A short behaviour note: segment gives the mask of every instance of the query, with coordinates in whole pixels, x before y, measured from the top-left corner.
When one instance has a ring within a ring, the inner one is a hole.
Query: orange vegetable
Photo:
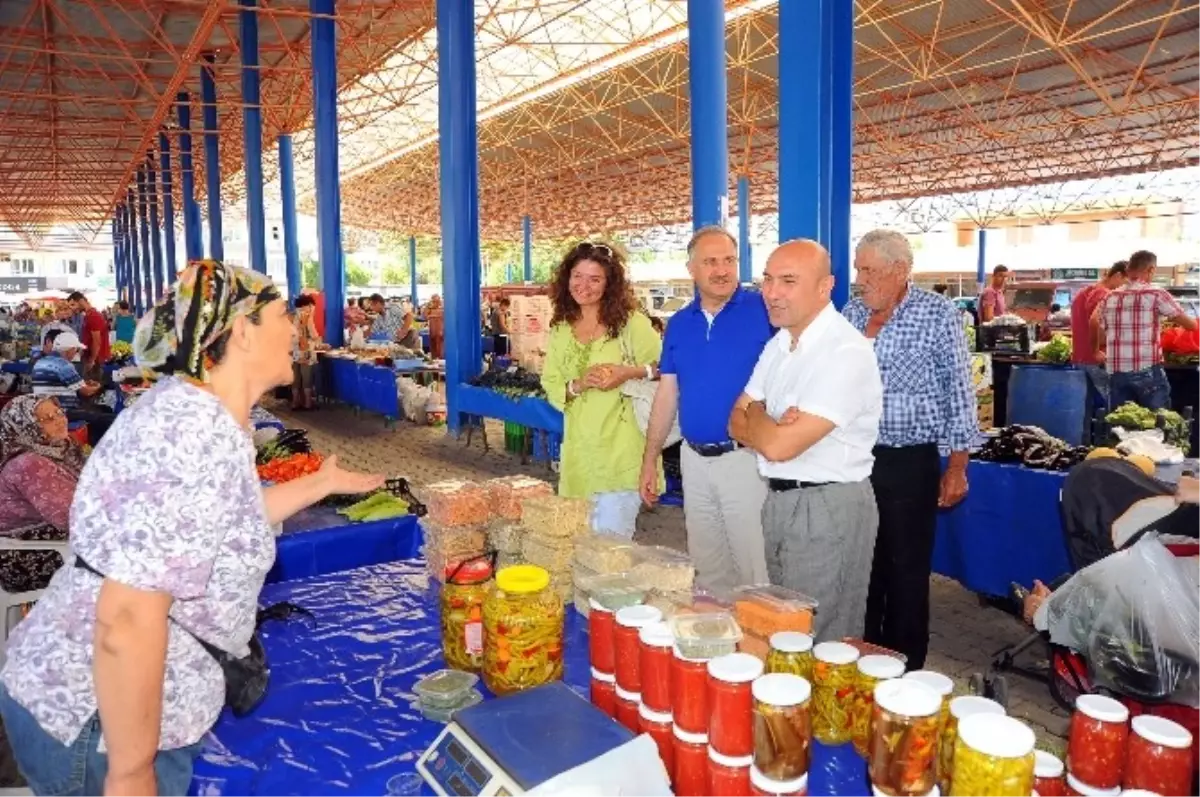
[[[323,457],[314,453],[299,453],[288,457],[276,459],[257,467],[260,480],[275,483],[284,483],[317,472],[323,463]]]

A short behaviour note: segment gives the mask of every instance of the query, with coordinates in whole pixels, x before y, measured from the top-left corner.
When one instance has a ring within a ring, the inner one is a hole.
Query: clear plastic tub
[[[569,541],[565,539],[561,540],[528,533],[522,540],[522,554],[527,563],[541,567],[554,575],[571,571],[573,553],[573,548]]]
[[[768,639],[775,633],[782,631],[792,631],[811,633],[813,615],[817,607],[817,600],[798,592],[774,585],[757,585],[738,588],[734,593],[734,608],[737,621],[744,631]]]
[[[577,585],[587,591],[591,599],[605,609],[615,612],[625,607],[642,604],[646,597],[646,591],[637,584],[628,573],[614,573],[594,577],[577,581]]]
[[[487,531],[487,540],[489,545],[499,553],[517,554],[521,552],[521,544],[525,531],[523,527],[514,521],[506,519],[500,519],[489,524]]]
[[[728,611],[704,614],[678,614],[671,618],[670,627],[682,656],[690,658],[705,659],[728,655],[735,652],[742,637],[741,629]]]
[[[690,557],[672,549],[661,546],[639,546],[634,547],[634,565],[631,571],[633,578],[644,588],[648,590],[653,589],[663,593],[692,591],[695,573],[694,566]]]
[[[482,702],[484,696],[476,689],[471,689],[459,705],[444,707],[436,707],[420,703],[420,709],[425,719],[445,724],[451,722],[455,713],[459,710],[470,707]]]
[[[590,533],[589,517],[590,513],[590,502],[586,499],[567,498],[551,495],[526,499],[522,504],[522,523],[530,532],[547,537],[571,539]]]
[[[487,523],[492,517],[493,513],[489,503],[487,491],[480,485],[472,482],[456,480],[437,483],[427,486],[419,496],[427,506],[428,511],[427,518],[434,523],[447,527],[478,526]]]
[[[493,511],[502,518],[517,521],[522,519],[522,502],[533,497],[554,495],[553,487],[547,482],[527,476],[519,475],[488,480],[481,485],[486,491]]]
[[[633,557],[634,545],[621,537],[603,534],[588,534],[578,539],[576,546],[575,560],[577,564],[597,573],[627,572],[634,566]]]
[[[475,674],[453,669],[442,669],[420,679],[414,687],[414,691],[423,706],[437,708],[458,707],[479,682],[479,677]]]

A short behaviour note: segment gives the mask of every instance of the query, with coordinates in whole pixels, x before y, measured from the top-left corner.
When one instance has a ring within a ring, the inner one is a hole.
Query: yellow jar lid
[[[543,568],[532,565],[514,565],[500,570],[496,576],[496,583],[499,589],[505,592],[519,594],[527,594],[537,592],[547,588],[550,583],[549,573]]]

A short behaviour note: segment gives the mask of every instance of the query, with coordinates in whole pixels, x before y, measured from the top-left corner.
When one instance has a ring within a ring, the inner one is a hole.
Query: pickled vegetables
[[[855,666],[859,653],[852,646],[838,642],[824,642],[814,647],[812,714],[813,735],[817,740],[830,745],[844,744],[852,739],[851,698],[854,688]]]
[[[1006,795],[1025,797],[1031,794],[1034,774],[1034,734],[1026,725],[1010,717],[991,714],[978,714],[963,718],[959,724],[951,782],[951,795],[988,797]]]
[[[809,710],[810,685],[803,678],[789,674],[767,674],[754,683],[754,764],[761,773],[772,780],[787,781],[803,776],[808,770],[810,761],[811,729]]]
[[[888,795],[927,795],[935,787],[939,731],[939,697],[929,689],[917,683],[892,680],[879,684],[876,692],[871,721],[868,757],[869,776],[874,789]]]
[[[851,710],[853,733],[852,737],[855,748],[863,757],[867,756],[870,738],[870,728],[874,704],[874,694],[876,685],[883,681],[900,677],[904,671],[904,664],[897,659],[888,656],[868,655],[859,658],[855,678],[855,686]]]
[[[943,794],[949,794],[953,763],[953,757],[959,721],[974,714],[989,714],[1004,715],[1005,709],[996,701],[976,695],[964,695],[953,699],[950,704],[949,718],[943,726],[940,739],[938,772],[939,788]],[[1047,794],[1043,797],[1052,797]]]
[[[482,675],[486,685],[496,695],[506,695],[562,678],[564,609],[562,602],[550,590],[550,575],[536,566],[522,565],[501,570],[497,575],[495,586],[484,602],[483,614],[485,637]]]
[[[767,673],[790,673],[803,677],[811,682],[813,661],[812,651],[813,641],[811,636],[801,632],[783,631],[770,635],[770,648],[766,660]]]
[[[442,589],[441,598],[441,627],[444,659],[448,667],[458,670],[477,672],[482,665],[484,632],[483,621],[483,605],[491,587],[492,567],[486,560],[465,564],[456,571]]]

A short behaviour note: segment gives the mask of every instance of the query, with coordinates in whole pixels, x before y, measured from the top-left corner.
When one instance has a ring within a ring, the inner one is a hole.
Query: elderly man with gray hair
[[[966,496],[968,454],[978,435],[976,402],[970,376],[970,358],[960,314],[946,298],[912,285],[913,254],[907,239],[897,231],[875,230],[862,237],[855,252],[856,281],[862,294],[845,305],[843,315],[873,343],[883,383],[883,408],[871,480],[880,516],[865,617],[865,639],[903,653],[911,670],[923,667],[928,649],[929,581],[938,509],[952,507]],[[938,449],[949,450],[949,464],[943,473]]]

